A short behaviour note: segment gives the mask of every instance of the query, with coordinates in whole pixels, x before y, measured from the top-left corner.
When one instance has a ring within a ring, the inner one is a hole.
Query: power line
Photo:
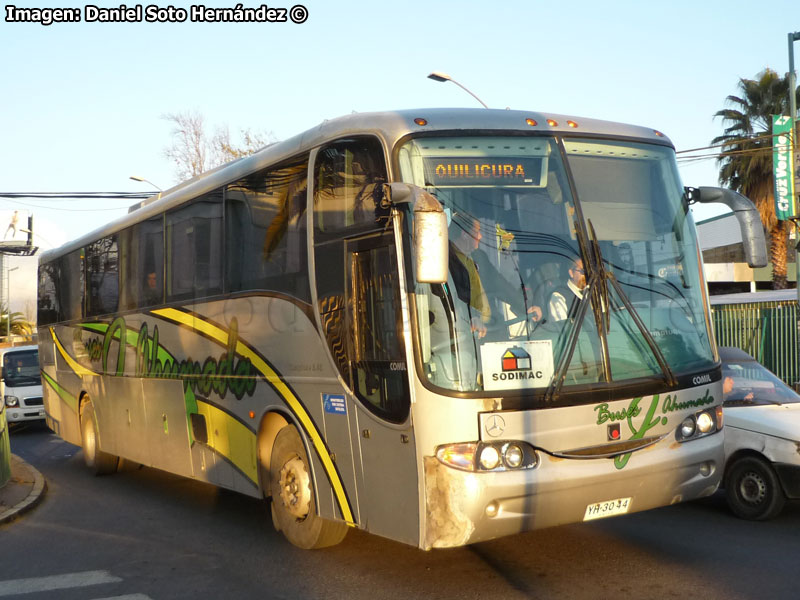
[[[159,192],[0,192],[0,199],[5,199],[16,205],[37,209],[70,212],[98,212],[126,210],[132,201],[139,201],[155,196]],[[29,199],[47,201],[64,201],[73,202],[77,200],[87,201],[96,200],[125,200],[126,204],[121,206],[100,208],[65,208],[48,205],[36,204],[19,200],[21,199]]]
[[[676,151],[676,154],[680,154],[723,147],[750,142],[754,142],[764,140],[768,138],[776,137],[776,135],[771,133],[765,133],[760,135],[744,138],[733,139],[717,144],[713,144],[708,146],[685,150]]]
[[[138,200],[145,199],[158,194],[158,192],[0,192],[0,197],[7,198],[29,198],[52,199],[136,199]]]

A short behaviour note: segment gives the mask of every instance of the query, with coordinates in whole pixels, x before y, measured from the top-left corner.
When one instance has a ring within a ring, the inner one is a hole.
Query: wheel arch
[[[296,426],[293,419],[288,415],[277,410],[273,410],[267,412],[262,416],[258,426],[257,439],[258,484],[262,494],[265,498],[271,495],[269,475],[269,469],[273,446],[279,431],[284,427],[291,424]],[[304,438],[301,431],[301,439]]]
[[[722,481],[722,488],[727,487],[728,479],[732,467],[740,460],[747,457],[759,459],[763,461],[774,470],[771,462],[763,453],[751,448],[742,448],[733,453],[731,456],[726,459]]]
[[[88,392],[82,389],[78,397],[78,409],[77,414],[79,427],[81,423],[83,411],[87,401],[91,398]]]

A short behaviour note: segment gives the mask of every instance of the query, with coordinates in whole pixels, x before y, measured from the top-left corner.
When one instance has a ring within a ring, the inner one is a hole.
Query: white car
[[[721,347],[720,352],[723,367],[725,452],[726,462],[723,482],[729,507],[740,518],[755,520],[765,520],[775,517],[782,509],[787,498],[800,498],[800,396],[747,353],[737,348]]]
[[[0,394],[6,407],[6,415],[8,423],[38,420],[44,421],[45,414],[38,356],[38,347],[34,345],[0,348],[0,363],[2,370],[0,377]]]

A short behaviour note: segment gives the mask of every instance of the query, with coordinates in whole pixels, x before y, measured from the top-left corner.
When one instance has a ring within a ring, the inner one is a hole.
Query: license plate
[[[627,513],[631,503],[631,497],[600,502],[588,505],[586,509],[585,515],[583,520],[586,521],[608,517]]]

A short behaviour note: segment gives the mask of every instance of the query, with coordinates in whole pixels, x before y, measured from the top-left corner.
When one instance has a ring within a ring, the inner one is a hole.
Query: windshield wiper
[[[668,386],[675,387],[679,384],[674,373],[652,335],[618,282],[614,274],[606,270],[596,234],[590,219],[588,221],[592,251],[590,256],[583,231],[576,218],[574,226],[585,268],[589,271],[589,277],[581,299],[567,346],[556,367],[554,376],[545,394],[545,402],[553,401],[560,392],[566,377],[566,372],[576,349],[581,326],[589,305],[588,299],[595,298],[594,314],[603,356],[603,374],[606,382],[612,381],[607,334],[610,329],[610,297],[608,289],[609,283],[616,292],[648,346],[662,373]]]

